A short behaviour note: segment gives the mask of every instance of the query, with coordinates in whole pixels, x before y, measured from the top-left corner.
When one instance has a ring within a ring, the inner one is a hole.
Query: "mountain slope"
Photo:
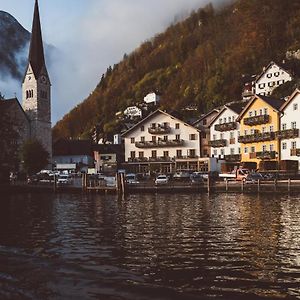
[[[144,95],[154,90],[159,92],[162,97],[162,107],[168,109],[179,109],[191,104],[197,105],[200,114],[218,105],[241,98],[242,74],[256,74],[272,60],[281,61],[285,56],[287,50],[300,48],[300,2],[296,0],[283,1],[279,0],[239,0],[217,12],[210,6],[195,12],[184,21],[169,27],[165,32],[146,42],[129,55],[125,55],[123,60],[112,68],[108,68],[98,85],[88,98],[69,113],[54,127],[54,137],[81,137],[91,130],[94,125],[99,124],[104,131],[113,131],[116,124],[112,121],[116,112],[123,109],[130,104],[142,101]]]
[[[30,39],[30,33],[20,25],[16,19],[12,16],[4,11],[0,11],[0,71],[1,69],[0,75],[4,76],[7,74],[11,75],[14,79],[20,79],[24,71],[24,67],[26,60],[22,56],[20,52],[22,52],[28,43]]]

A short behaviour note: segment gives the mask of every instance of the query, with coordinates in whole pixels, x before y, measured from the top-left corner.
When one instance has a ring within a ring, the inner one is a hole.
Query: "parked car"
[[[62,174],[60,175],[59,176],[57,180],[57,183],[60,185],[67,185],[72,183],[72,181],[70,177],[68,176],[70,175]]]
[[[158,175],[155,180],[155,185],[159,185],[168,184],[169,180],[168,176],[163,174],[159,175]]]
[[[173,175],[173,179],[178,180],[189,180],[190,178],[190,173],[186,171],[178,171]]]
[[[204,182],[204,179],[201,173],[197,172],[195,172],[191,174],[190,177],[190,182],[192,185],[195,184],[200,184]]]
[[[243,179],[244,183],[258,183],[258,181],[260,181],[264,180],[264,178],[261,173],[257,172],[253,173],[246,174],[248,175]]]
[[[127,175],[126,173],[125,180],[127,184],[137,184],[140,182],[137,179],[137,174],[132,173],[128,173]]]

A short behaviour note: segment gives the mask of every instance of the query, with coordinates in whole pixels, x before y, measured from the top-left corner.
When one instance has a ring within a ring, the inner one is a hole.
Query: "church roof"
[[[15,109],[15,107],[18,107],[22,114],[24,114],[25,117],[28,121],[29,123],[29,119],[27,115],[23,109],[20,103],[17,98],[11,98],[9,99],[4,99],[0,100],[0,106],[3,110],[4,111],[9,111],[11,109]]]
[[[39,11],[38,0],[36,0],[35,3],[34,14],[33,18],[32,31],[30,46],[29,55],[29,63],[31,66],[33,70],[33,72],[36,78],[38,78],[42,69],[45,65],[45,61],[43,44],[41,28]]]

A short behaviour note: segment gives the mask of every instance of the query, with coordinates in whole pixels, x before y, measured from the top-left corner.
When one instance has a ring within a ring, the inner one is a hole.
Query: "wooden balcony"
[[[168,140],[150,141],[140,142],[136,142],[135,145],[138,148],[155,148],[172,147],[176,147],[183,146],[184,144],[184,140],[178,140],[174,139],[176,140]]]
[[[209,146],[214,147],[212,148],[216,148],[225,147],[227,144],[227,140],[223,139],[219,139],[221,140],[215,140],[209,141]]]
[[[253,126],[258,125],[265,124],[270,122],[270,116],[268,115],[258,115],[260,116],[255,116],[247,118],[244,119],[244,125]]]
[[[276,132],[276,137],[280,139],[290,139],[299,137],[299,129],[290,129],[286,130],[283,130]]]
[[[148,130],[149,133],[152,134],[169,134],[171,131],[171,127],[167,125],[161,125],[157,124],[159,125],[149,127]]]
[[[256,158],[264,160],[267,159],[275,159],[276,157],[277,152],[273,151],[263,151],[261,152],[256,152],[255,155],[256,153]]]
[[[228,162],[240,162],[241,160],[241,155],[239,154],[233,154],[229,155],[225,155],[225,160]]]
[[[296,149],[291,149],[291,153],[290,154],[291,156],[295,156],[299,157],[300,155],[300,148],[294,148]]]
[[[238,139],[239,142],[244,144],[251,143],[262,142],[266,141],[270,141],[275,140],[276,137],[274,132],[268,132],[264,133],[258,133],[251,135],[240,136]]]
[[[235,122],[228,122],[230,123],[216,124],[215,126],[215,130],[218,131],[222,132],[227,131],[229,131],[237,129],[237,123]]]

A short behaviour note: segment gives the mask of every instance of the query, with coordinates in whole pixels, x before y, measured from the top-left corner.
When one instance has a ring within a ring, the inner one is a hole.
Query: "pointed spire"
[[[30,63],[34,73],[35,77],[38,78],[40,74],[40,72],[42,68],[45,64],[44,52],[42,36],[39,11],[38,0],[36,0],[35,3],[34,14],[33,19],[32,32],[30,45],[29,56],[29,63]]]

